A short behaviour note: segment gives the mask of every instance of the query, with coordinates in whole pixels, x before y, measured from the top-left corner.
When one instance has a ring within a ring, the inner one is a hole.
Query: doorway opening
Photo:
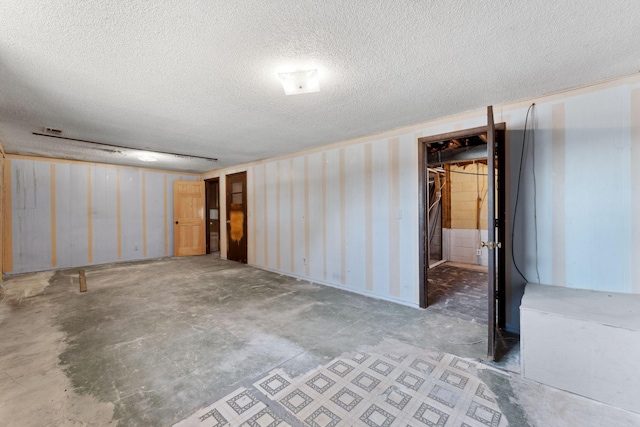
[[[487,183],[487,161],[486,157],[443,164],[439,163],[428,163],[429,184],[428,247],[428,266],[427,301],[432,310],[476,323],[487,324],[488,314],[488,250],[481,245],[488,240]],[[469,144],[480,143],[487,145],[479,138],[471,138],[479,141],[469,141]],[[435,152],[434,147],[428,147],[428,152]]]
[[[220,216],[220,207],[219,203],[220,199],[219,194],[219,178],[212,178],[214,179],[205,180],[206,202],[206,254],[217,254],[219,257],[220,245],[220,224],[219,220]]]
[[[226,175],[226,183],[227,241],[227,259],[243,263],[247,263],[248,242],[247,237],[247,183],[246,172],[239,172],[232,174]]]
[[[505,123],[493,123],[493,108],[487,107],[487,126],[419,138],[420,191],[419,196],[421,241],[419,258],[420,264],[420,306],[455,317],[487,325],[488,335],[488,360],[494,360],[496,331],[504,330],[505,314],[505,252],[500,250],[505,239],[504,141],[505,137]]]

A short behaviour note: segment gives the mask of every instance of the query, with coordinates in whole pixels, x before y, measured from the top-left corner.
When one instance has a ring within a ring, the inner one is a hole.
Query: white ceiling
[[[134,156],[93,150],[82,144],[31,135],[46,126],[63,129],[67,137],[137,148],[218,158],[218,163],[169,159],[152,166],[180,170],[205,171],[357,137],[489,105],[526,98],[638,72],[640,65],[640,2],[636,0],[538,0],[520,1],[316,0],[188,0],[93,0],[0,0],[0,127],[6,152],[141,165]],[[319,69],[321,92],[285,97],[276,73],[309,67]]]

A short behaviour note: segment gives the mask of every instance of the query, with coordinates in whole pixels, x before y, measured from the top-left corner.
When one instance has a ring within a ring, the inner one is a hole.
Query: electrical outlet
[[[482,255],[482,251],[479,247],[477,250],[477,256],[481,256]]]

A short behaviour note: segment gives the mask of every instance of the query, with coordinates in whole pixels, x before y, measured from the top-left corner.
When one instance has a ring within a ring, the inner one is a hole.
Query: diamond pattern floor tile
[[[410,354],[378,354],[361,352],[338,358],[315,370],[293,379],[279,368],[254,383],[252,388],[240,388],[211,405],[198,411],[175,426],[220,427],[248,426],[253,427],[290,427],[284,419],[297,420],[298,424],[311,427],[365,426],[382,427],[466,426],[471,427],[508,427],[508,421],[497,406],[495,396],[486,384],[482,383],[476,374],[476,362],[445,353],[416,349]]]

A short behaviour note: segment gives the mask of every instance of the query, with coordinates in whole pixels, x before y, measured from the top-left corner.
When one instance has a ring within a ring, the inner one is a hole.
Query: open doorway
[[[504,251],[500,249],[505,240],[504,153],[505,123],[494,125],[492,108],[488,107],[487,126],[419,138],[420,178],[420,225],[422,240],[420,251],[420,306],[465,320],[488,325],[488,358],[493,361],[495,349],[495,333],[504,327],[505,312]]]
[[[217,254],[219,257],[220,245],[220,230],[219,215],[220,211],[219,206],[219,178],[214,178],[205,181],[206,201],[207,208],[206,211],[206,242],[207,254]]]
[[[488,314],[488,250],[481,245],[488,240],[487,231],[488,223],[487,214],[487,161],[486,156],[475,159],[459,161],[452,159],[450,163],[431,162],[427,164],[429,177],[428,254],[428,270],[427,299],[432,310],[467,320],[476,323],[487,324]],[[478,137],[476,142],[471,138],[463,144],[485,143]],[[436,153],[437,147],[429,147],[427,152]]]

